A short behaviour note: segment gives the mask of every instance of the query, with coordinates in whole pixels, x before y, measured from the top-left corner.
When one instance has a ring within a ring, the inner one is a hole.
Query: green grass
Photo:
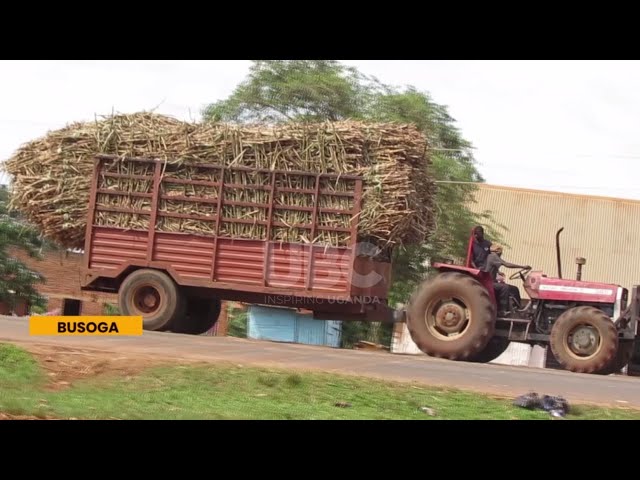
[[[30,354],[12,345],[0,345],[0,413],[86,419],[400,419],[551,419],[546,412],[525,410],[512,406],[510,400],[498,399],[467,392],[423,387],[319,373],[307,373],[223,365],[199,366],[178,366],[149,369],[131,378],[96,377],[74,383],[70,388],[60,391],[47,391],[43,381],[45,377]],[[567,418],[582,419],[640,419],[640,412],[618,408],[609,409],[575,406]],[[433,416],[421,411],[421,406],[433,410]]]
[[[7,388],[31,385],[40,385],[44,377],[40,368],[37,362],[30,353],[20,348],[10,344],[0,344],[0,386]]]

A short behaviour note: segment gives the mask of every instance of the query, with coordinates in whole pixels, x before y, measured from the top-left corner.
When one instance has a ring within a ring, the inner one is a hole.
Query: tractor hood
[[[543,300],[572,301],[578,302],[615,303],[620,287],[614,284],[580,281],[569,279],[562,279],[546,277],[542,272],[538,272],[532,271],[528,276],[524,286],[531,298],[537,298]]]

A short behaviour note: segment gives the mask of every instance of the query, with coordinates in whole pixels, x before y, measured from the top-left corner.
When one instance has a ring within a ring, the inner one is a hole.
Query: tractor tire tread
[[[578,373],[590,373],[603,374],[615,359],[619,344],[617,331],[615,325],[605,313],[595,307],[587,306],[579,306],[567,310],[557,319],[552,328],[549,341],[552,352],[558,362],[567,370]],[[577,359],[568,352],[568,345],[564,343],[564,338],[570,328],[580,320],[586,320],[598,329],[604,345],[595,357],[584,361]]]
[[[456,272],[444,272],[422,283],[413,294],[410,300],[407,315],[407,327],[414,342],[422,352],[432,357],[453,360],[467,360],[481,351],[487,344],[494,333],[495,325],[495,308],[487,291],[478,281],[468,275]],[[432,296],[437,296],[440,289],[453,290],[460,295],[464,295],[470,301],[468,307],[472,312],[473,320],[470,331],[459,340],[449,341],[439,341],[430,333],[423,320],[424,316],[424,309],[430,302]]]

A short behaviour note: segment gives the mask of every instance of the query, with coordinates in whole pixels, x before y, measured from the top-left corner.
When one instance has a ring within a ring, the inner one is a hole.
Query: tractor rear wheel
[[[118,298],[120,313],[127,316],[143,316],[143,329],[155,331],[168,328],[173,320],[180,314],[183,303],[178,287],[168,275],[160,271],[149,269],[143,269],[135,271],[126,277],[120,287]]]
[[[420,286],[409,303],[407,314],[407,325],[414,343],[425,353],[430,356],[455,360],[467,360],[483,351],[494,333],[495,325],[495,308],[487,291],[480,283],[470,276],[455,272],[447,272],[438,275]]]
[[[615,359],[618,348],[618,337],[616,329],[613,323],[605,313],[595,307],[583,306],[569,309],[559,316],[552,328],[550,336],[550,346],[553,354],[558,362],[566,369],[574,372],[585,373],[605,373],[607,368]]]

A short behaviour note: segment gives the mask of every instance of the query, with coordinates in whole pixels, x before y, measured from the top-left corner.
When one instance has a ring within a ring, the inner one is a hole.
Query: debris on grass
[[[530,392],[516,398],[513,403],[516,406],[532,410],[538,409],[546,411],[554,417],[565,417],[568,412],[569,414],[569,404],[567,400],[560,396],[539,395],[535,392]]]

